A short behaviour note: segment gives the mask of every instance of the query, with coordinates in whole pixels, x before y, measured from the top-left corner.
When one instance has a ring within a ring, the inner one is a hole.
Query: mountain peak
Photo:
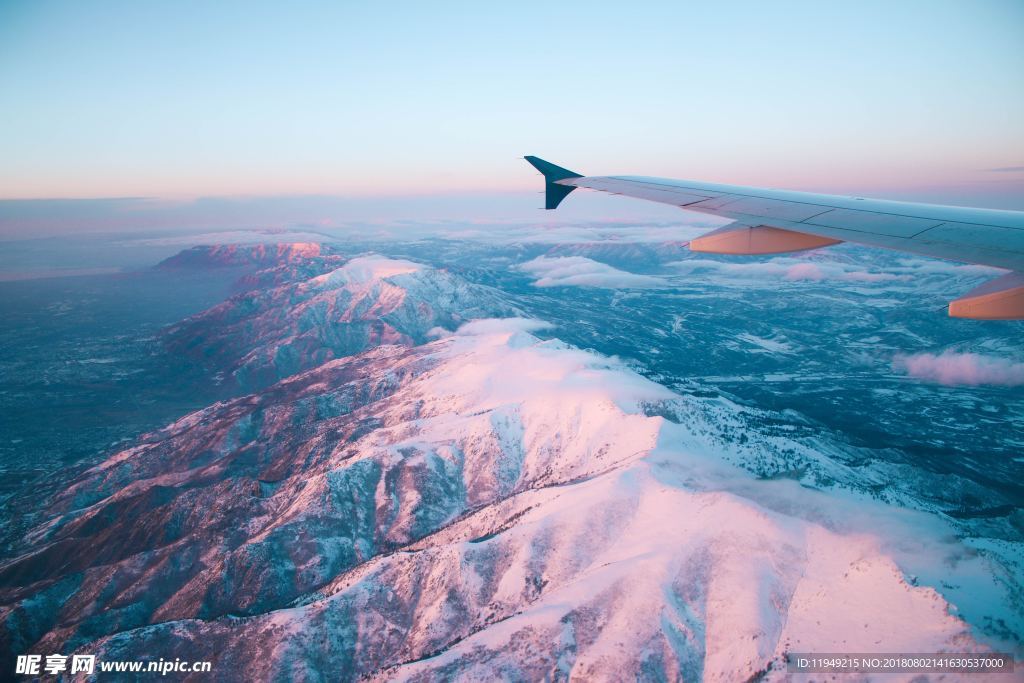
[[[414,262],[370,254],[356,257],[338,266],[336,255],[319,261],[316,268],[330,266],[330,270],[309,277],[308,268],[283,265],[253,274],[248,280],[272,280],[265,274],[273,274],[274,286],[254,287],[170,328],[165,335],[166,343],[222,370],[227,370],[237,383],[247,389],[265,386],[296,372],[310,369],[328,360],[361,352],[379,344],[417,344],[428,340],[434,328],[454,329],[471,319],[519,314],[498,292],[484,285],[470,283],[450,272]]]
[[[406,260],[392,259],[376,255],[367,255],[354,258],[339,268],[311,279],[309,283],[313,285],[325,287],[342,286],[346,284],[365,283],[423,270],[423,265]]]

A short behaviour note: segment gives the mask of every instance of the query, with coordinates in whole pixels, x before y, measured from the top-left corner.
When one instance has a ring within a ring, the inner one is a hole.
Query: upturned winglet
[[[545,209],[552,210],[556,208],[566,196],[576,188],[575,186],[559,184],[558,181],[573,178],[579,178],[584,176],[546,161],[535,156],[525,156],[524,158],[533,166],[545,176]]]

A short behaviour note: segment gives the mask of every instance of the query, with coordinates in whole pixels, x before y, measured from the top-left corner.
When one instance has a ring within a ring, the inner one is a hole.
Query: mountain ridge
[[[515,678],[785,679],[785,656],[795,651],[873,651],[881,643],[910,652],[980,652],[1013,645],[1024,611],[1007,570],[1020,546],[1009,537],[965,538],[966,522],[940,520],[901,478],[908,468],[864,468],[824,437],[808,443],[789,429],[746,433],[749,422],[772,416],[722,398],[683,396],[639,373],[633,363],[569,345],[554,336],[573,321],[529,319],[505,293],[418,262],[370,254],[291,257],[288,249],[250,273],[234,297],[169,329],[168,343],[237,378],[241,394],[200,409],[136,440],[77,477],[50,502],[50,516],[31,529],[22,554],[0,565],[0,649],[97,653],[104,659],[211,659],[228,677],[396,680]],[[946,476],[943,487],[966,485]]]

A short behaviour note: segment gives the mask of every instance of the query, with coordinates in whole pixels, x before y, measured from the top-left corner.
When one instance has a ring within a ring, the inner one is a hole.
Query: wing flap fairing
[[[767,225],[745,226],[734,224],[708,233],[690,241],[689,248],[693,251],[709,253],[740,255],[759,255],[784,253],[814,249],[837,244],[840,240],[788,230]]]
[[[1024,273],[1011,272],[985,283],[949,304],[949,313],[951,317],[992,320],[1015,320],[1024,319]]]

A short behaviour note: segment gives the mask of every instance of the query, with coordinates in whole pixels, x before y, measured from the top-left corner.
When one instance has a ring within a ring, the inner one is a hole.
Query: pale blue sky
[[[977,196],[975,203],[1005,204],[1022,193],[1024,173],[986,169],[1024,166],[1024,3],[1019,0],[908,0],[881,2],[386,2],[45,2],[0,0],[0,194],[2,198],[312,194],[377,195],[532,189],[537,179],[518,157],[533,153],[588,174],[634,173],[815,190],[917,195],[949,190]]]

